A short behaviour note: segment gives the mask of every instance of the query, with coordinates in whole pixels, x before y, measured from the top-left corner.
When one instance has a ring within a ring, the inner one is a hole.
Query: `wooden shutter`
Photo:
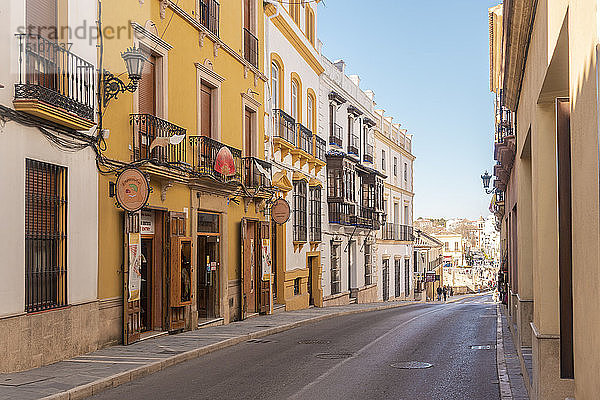
[[[148,61],[144,63],[142,74],[142,78],[139,84],[138,94],[139,100],[139,114],[145,114],[156,115],[156,69],[157,57],[151,54],[146,52],[145,57],[146,55]]]
[[[252,2],[256,0],[244,0],[244,26],[248,31],[252,32],[251,25],[251,12]]]
[[[246,246],[247,234],[246,236],[247,228],[247,220],[243,217],[240,224],[241,253],[240,284],[240,319],[244,319],[246,315],[247,309],[246,295],[244,294],[245,283],[248,278],[245,275],[245,267],[247,252],[245,248]]]
[[[134,213],[124,212],[124,232],[123,285],[123,293],[124,315],[123,322],[124,326],[123,333],[123,341],[126,346],[139,340],[141,329],[141,309],[139,300],[130,302],[128,298],[129,290],[129,233],[140,233],[140,223],[141,211]],[[140,249],[141,251],[141,242]]]
[[[57,28],[57,0],[26,0],[26,21],[27,27],[34,26],[32,33],[40,35],[48,39],[51,37],[50,33]],[[52,39],[56,39],[54,36]]]
[[[201,85],[201,102],[200,106],[201,108],[200,112],[201,118],[201,128],[200,133],[202,136],[211,137],[212,123],[212,106],[212,89],[203,83]]]
[[[250,111],[249,110],[245,110],[245,156],[248,157],[253,155],[252,150],[252,116]]]

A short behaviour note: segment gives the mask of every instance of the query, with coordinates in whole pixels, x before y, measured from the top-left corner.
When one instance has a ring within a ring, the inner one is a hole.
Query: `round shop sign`
[[[124,209],[130,212],[138,211],[146,205],[149,195],[150,190],[148,182],[143,173],[138,168],[127,168],[118,175],[116,186],[116,198],[119,205]]]
[[[271,210],[271,217],[277,224],[281,225],[285,223],[289,220],[291,211],[289,203],[283,198],[278,198],[274,203]]]

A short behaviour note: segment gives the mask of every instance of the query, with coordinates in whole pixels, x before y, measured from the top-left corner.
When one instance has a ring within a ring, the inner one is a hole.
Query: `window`
[[[394,157],[393,168],[393,172],[394,176],[397,176],[397,157]]]
[[[306,182],[302,180],[303,181],[294,181],[294,241],[306,242],[307,238],[307,186]]]
[[[276,63],[272,63],[271,80],[271,89],[272,103],[274,108],[280,108],[279,95],[279,69]]]
[[[27,159],[26,164],[25,191],[25,308],[27,312],[35,312],[60,307],[67,305],[66,229],[67,223],[67,172],[66,168],[38,161]]]
[[[313,97],[310,95],[308,95],[307,100],[307,127],[311,132],[315,131],[313,129],[314,107],[313,102]]]
[[[322,237],[321,224],[321,186],[315,186],[310,189],[310,240],[313,242],[320,242]]]
[[[386,169],[386,165],[385,150],[382,150],[381,165],[382,170],[385,171]]]
[[[290,2],[289,5],[289,12],[292,19],[297,25],[300,25],[300,3],[298,2]]]
[[[341,289],[341,282],[340,259],[340,247],[341,247],[339,243],[331,242],[331,294],[335,294],[340,293]]]
[[[296,82],[297,81],[292,80],[291,87],[291,115],[297,122],[298,116],[298,86]]]
[[[315,18],[314,13],[308,4],[306,7],[306,21],[305,19],[306,36],[307,38],[314,47],[315,43]]]
[[[218,0],[199,0],[199,5],[198,16],[200,20],[200,23],[213,33],[214,35],[219,36],[219,10],[220,6]]]
[[[457,252],[460,251],[459,248],[459,243],[457,242],[453,243],[455,244],[455,249],[453,249]]]
[[[395,297],[400,297],[401,295],[401,261],[400,259],[396,259],[394,260],[395,284]]]
[[[301,293],[301,278],[295,278],[294,281],[294,295],[300,295]]]
[[[365,285],[368,285],[373,284],[372,267],[372,253],[371,244],[365,244],[364,247],[365,263],[364,261],[365,269]]]
[[[404,180],[407,181],[408,177],[408,168],[407,163],[404,163]]]
[[[405,294],[408,296],[410,293],[411,287],[410,282],[411,284],[410,273],[410,258],[409,260],[408,258],[404,260],[405,268]]]
[[[444,247],[445,251],[449,251],[449,242],[444,242]]]

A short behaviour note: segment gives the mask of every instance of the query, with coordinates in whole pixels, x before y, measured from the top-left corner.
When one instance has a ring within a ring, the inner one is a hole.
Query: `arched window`
[[[307,97],[307,127],[312,133],[313,131],[314,126],[313,128],[314,109],[313,98],[310,94]]]
[[[306,36],[310,42],[314,47],[315,43],[315,18],[313,10],[307,4],[306,9],[306,15],[305,24]]]
[[[291,115],[296,121],[298,118],[298,85],[296,81],[292,79],[291,88]]]
[[[280,108],[279,95],[280,86],[279,77],[279,68],[275,62],[272,63],[271,80],[271,95],[273,100],[272,104],[275,109]]]

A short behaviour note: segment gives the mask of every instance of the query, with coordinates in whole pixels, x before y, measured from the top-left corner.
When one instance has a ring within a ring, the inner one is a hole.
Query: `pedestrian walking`
[[[438,285],[437,292],[437,300],[440,301],[441,301],[442,292],[442,288],[439,286]]]
[[[453,296],[453,287],[450,287],[450,296]]]
[[[447,298],[447,294],[448,292],[446,287],[444,287],[443,290],[443,294],[444,302],[446,302]]]

